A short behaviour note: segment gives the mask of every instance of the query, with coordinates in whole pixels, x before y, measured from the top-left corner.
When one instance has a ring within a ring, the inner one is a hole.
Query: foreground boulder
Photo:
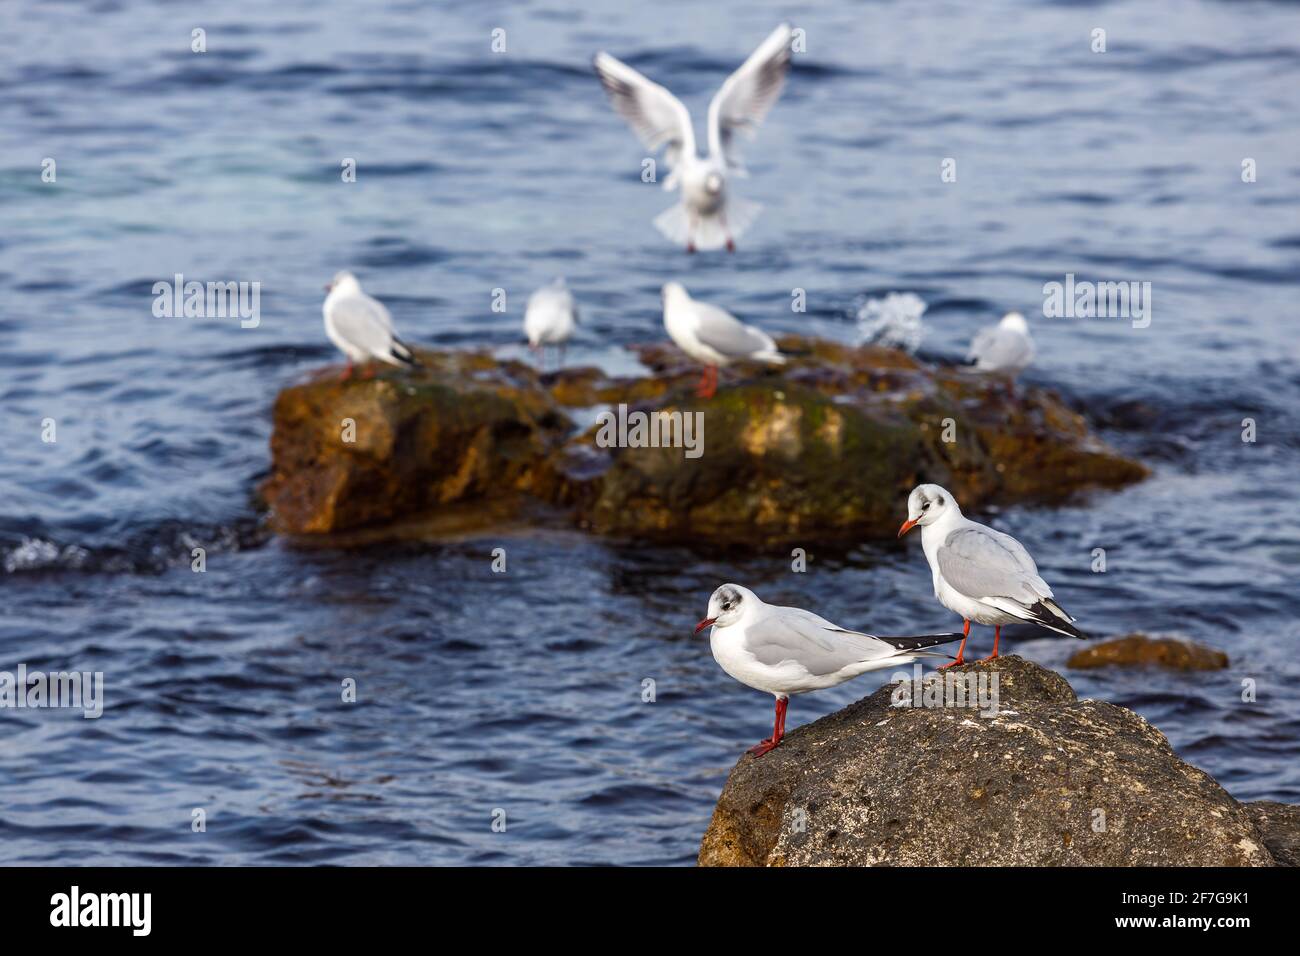
[[[576,525],[601,533],[737,543],[892,537],[908,490],[922,480],[942,482],[971,510],[990,503],[1060,500],[1083,489],[1118,487],[1145,477],[1147,469],[1107,448],[1059,398],[1039,388],[1012,393],[1003,381],[957,369],[927,366],[900,352],[788,336],[779,343],[792,359],[783,369],[729,368],[715,397],[700,401],[692,391],[699,370],[669,345],[638,349],[647,376],[613,377],[586,367],[542,376],[524,363],[496,359],[486,353],[422,352],[423,370],[381,370],[375,378],[340,382],[333,373],[283,391],[275,404],[271,476],[261,488],[277,531],[298,534],[339,532],[405,521],[436,512],[463,511]],[[679,426],[689,421],[696,448],[611,445],[595,423],[601,411],[613,411]]]
[[[1177,758],[1165,737],[1135,712],[1103,702],[1079,699],[1061,676],[1016,656],[946,670],[964,681],[984,679],[987,694],[996,675],[996,716],[982,716],[979,706],[894,707],[890,698],[917,699],[912,681],[885,687],[834,714],[790,732],[778,748],[762,758],[743,755],[725,785],[698,854],[700,865],[1080,865],[1267,866],[1276,863],[1253,814],[1206,774]],[[1285,840],[1291,821],[1274,809],[1278,841]]]
[[[1154,665],[1173,670],[1190,671],[1226,669],[1230,664],[1226,653],[1194,643],[1170,638],[1153,638],[1140,634],[1131,635],[1091,644],[1073,653],[1067,661],[1067,668],[1086,669],[1110,666],[1139,666]]]

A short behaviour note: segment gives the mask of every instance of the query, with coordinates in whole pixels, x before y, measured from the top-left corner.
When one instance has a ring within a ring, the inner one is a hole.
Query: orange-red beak
[[[918,521],[909,519],[902,524],[898,532],[897,537],[901,538],[905,534],[918,523],[916,522]]]
[[[693,634],[698,634],[703,630],[711,626],[715,623],[716,618],[705,618],[698,623]]]

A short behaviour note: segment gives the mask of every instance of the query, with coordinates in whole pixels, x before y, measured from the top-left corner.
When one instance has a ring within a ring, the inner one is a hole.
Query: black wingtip
[[[1033,617],[1033,622],[1063,635],[1089,641],[1091,637],[1073,626],[1070,622],[1056,613],[1045,603],[1040,601],[1028,608]],[[1056,608],[1062,614],[1067,613],[1056,604]]]
[[[960,633],[946,633],[942,634],[898,636],[884,636],[876,635],[877,639],[885,642],[900,650],[916,650],[963,639],[964,635]]]

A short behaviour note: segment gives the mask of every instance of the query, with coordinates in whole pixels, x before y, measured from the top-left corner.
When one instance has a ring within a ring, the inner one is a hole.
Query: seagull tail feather
[[[406,366],[418,368],[421,364],[412,351],[405,343],[393,336],[391,352],[390,353],[397,361]]]

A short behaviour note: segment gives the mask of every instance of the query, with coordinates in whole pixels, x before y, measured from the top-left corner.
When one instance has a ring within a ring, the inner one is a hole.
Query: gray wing
[[[771,612],[759,621],[746,627],[746,646],[761,663],[774,667],[784,661],[795,661],[814,675],[821,676],[835,673],[850,665],[863,661],[891,657],[900,653],[897,649],[870,635],[843,629],[813,613],[799,608],[772,607]]]
[[[776,351],[775,343],[768,335],[753,327],[746,325],[720,308],[697,301],[692,304],[696,318],[696,336],[699,341],[726,356],[740,358],[758,353]]]
[[[694,133],[687,108],[666,89],[603,51],[595,57],[593,65],[614,108],[632,128],[646,148],[653,151],[666,146],[665,159],[670,169],[676,166],[683,155],[690,156],[695,153]]]
[[[979,367],[992,370],[1004,370],[1021,369],[1029,365],[1033,357],[1033,349],[1031,341],[1025,336],[1014,330],[995,326],[982,330],[972,342],[968,359],[976,362]]]
[[[939,569],[948,585],[964,595],[973,599],[1008,598],[1022,605],[1031,606],[1046,598],[1052,597],[1052,591],[1038,574],[1034,561],[1021,544],[1009,535],[980,525],[972,525],[952,532],[936,552]]]
[[[790,66],[792,30],[788,24],[780,24],[764,42],[726,81],[710,103],[708,114],[708,141],[711,154],[724,160],[730,170],[743,174],[743,168],[736,145],[736,134],[742,132],[751,137],[780,95]]]
[[[366,295],[353,295],[339,300],[332,305],[330,319],[337,333],[345,340],[375,356],[389,355],[393,350],[394,332],[391,318],[380,302]]]

